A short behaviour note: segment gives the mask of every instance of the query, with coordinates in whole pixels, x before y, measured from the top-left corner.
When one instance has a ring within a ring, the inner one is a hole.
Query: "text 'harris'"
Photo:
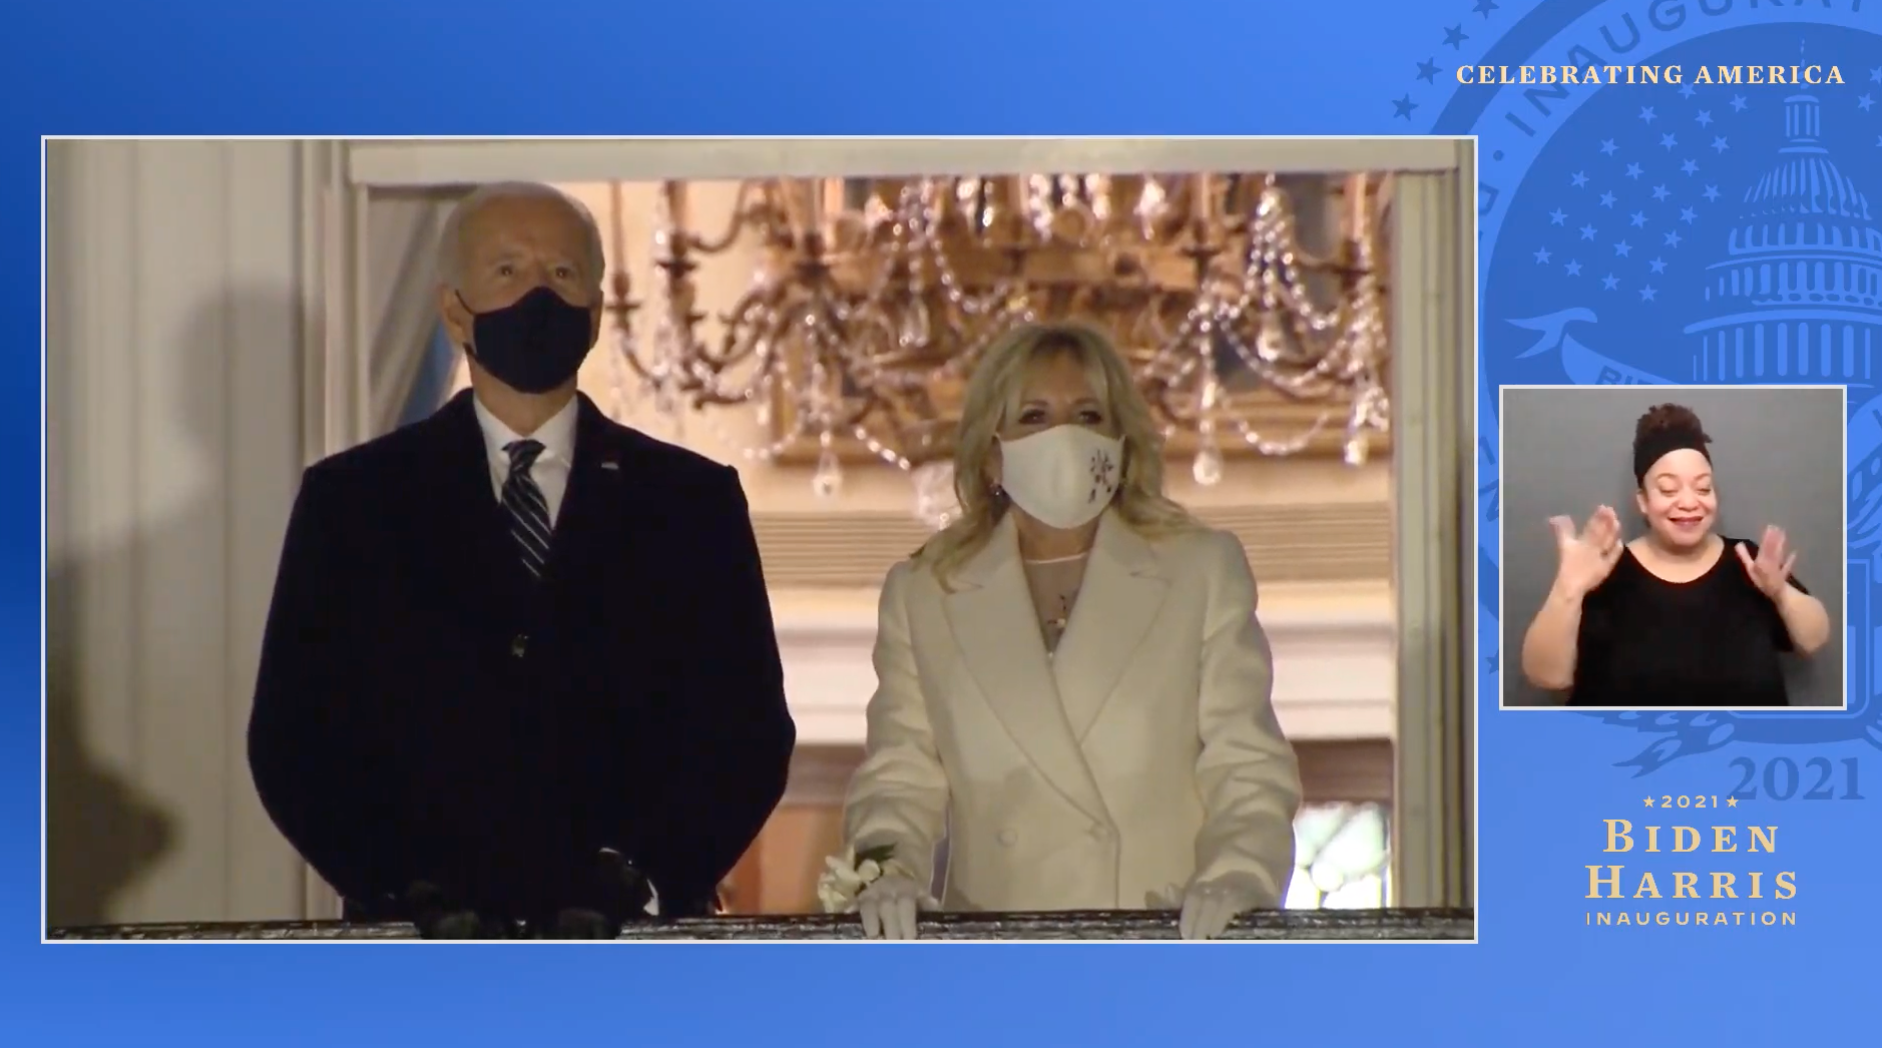
[[[1635,827],[1628,819],[1606,819],[1604,853],[1671,853],[1675,854],[1774,853],[1778,827],[1716,825],[1703,829],[1687,825]],[[1672,871],[1672,898],[1766,898],[1766,878],[1769,877],[1771,897],[1782,900],[1796,896],[1795,871],[1779,871],[1772,875],[1762,870],[1746,871]],[[1589,883],[1587,898],[1624,898],[1622,882],[1627,869],[1621,865],[1588,865]],[[1664,896],[1653,871],[1632,875],[1632,898],[1660,898]],[[1708,881],[1702,895],[1701,880]],[[1703,847],[1709,835],[1711,847]]]

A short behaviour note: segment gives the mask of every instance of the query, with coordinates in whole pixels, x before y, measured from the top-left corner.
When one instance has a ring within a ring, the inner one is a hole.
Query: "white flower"
[[[867,882],[847,859],[832,856],[826,860],[827,871],[823,876],[843,888],[850,890],[860,889]]]
[[[816,889],[819,901],[825,913],[848,913],[853,906],[855,900],[833,885],[821,879]]]
[[[817,887],[819,901],[826,913],[848,913],[855,909],[856,897],[868,882],[855,867],[853,851],[848,851],[842,856],[832,856],[826,859],[826,871],[820,876]]]
[[[887,858],[888,849],[870,849],[870,857],[858,862],[853,846],[840,855],[825,859],[825,871],[818,880],[817,891],[819,901],[826,913],[850,913],[856,910],[858,897],[864,889],[886,876],[909,876],[908,871],[892,858]]]

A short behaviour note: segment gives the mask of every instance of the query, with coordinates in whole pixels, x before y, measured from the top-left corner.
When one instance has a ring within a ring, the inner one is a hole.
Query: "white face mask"
[[[1045,525],[1063,529],[1079,528],[1097,517],[1110,503],[1121,481],[1122,441],[1076,424],[1063,424],[1013,441],[1001,441],[1002,487],[1017,507]]]

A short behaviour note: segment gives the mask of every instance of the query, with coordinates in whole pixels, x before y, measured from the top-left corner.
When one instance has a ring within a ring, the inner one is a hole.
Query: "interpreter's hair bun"
[[[1688,407],[1670,403],[1653,406],[1637,422],[1635,441],[1637,445],[1654,434],[1668,432],[1688,435],[1703,443],[1711,443],[1711,438],[1705,433],[1700,418]]]

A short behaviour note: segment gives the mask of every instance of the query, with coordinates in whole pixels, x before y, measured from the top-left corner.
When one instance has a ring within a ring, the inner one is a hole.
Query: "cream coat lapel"
[[[1105,513],[1068,624],[1052,662],[1056,686],[1074,739],[1082,740],[1095,723],[1148,634],[1161,609],[1168,587],[1153,547],[1112,512]]]
[[[1063,711],[1018,552],[1014,527],[1010,517],[1002,521],[986,547],[959,568],[952,581],[955,591],[944,598],[946,616],[966,667],[1006,731],[1044,777],[1066,799],[1096,821],[1109,824],[1108,812]]]

